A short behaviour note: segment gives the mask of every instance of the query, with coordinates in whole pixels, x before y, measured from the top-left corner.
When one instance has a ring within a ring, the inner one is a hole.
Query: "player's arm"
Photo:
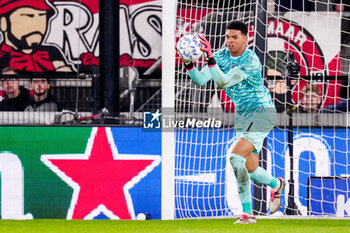
[[[189,60],[182,56],[182,54],[176,49],[177,53],[181,58],[185,66],[187,72],[190,77],[197,85],[202,86],[208,82],[211,78],[211,73],[208,67],[209,66],[206,66],[200,71],[196,68],[191,60]]]
[[[236,67],[232,69],[226,74],[221,71],[221,70],[216,63],[215,65],[210,67],[209,70],[216,84],[219,89],[224,89],[237,84],[248,77],[247,76],[239,67]]]
[[[203,37],[199,35],[200,39],[201,37],[201,42],[205,47],[200,48],[204,51],[207,61],[208,61],[208,65],[211,76],[217,85],[218,89],[224,89],[237,84],[238,83],[247,78],[247,74],[244,72],[238,67],[236,67],[232,69],[227,73],[222,72],[215,60],[214,57],[210,43]]]
[[[186,68],[188,74],[191,78],[197,85],[202,86],[208,82],[211,78],[211,73],[208,67],[209,66],[205,66],[200,72],[194,65],[191,69],[188,69]]]

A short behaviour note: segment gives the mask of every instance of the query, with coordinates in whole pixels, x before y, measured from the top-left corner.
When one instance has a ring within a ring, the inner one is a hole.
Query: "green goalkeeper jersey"
[[[226,47],[214,53],[214,57],[217,63],[218,64],[211,67],[206,66],[201,72],[195,67],[187,72],[194,82],[202,86],[212,78],[213,78],[219,89],[224,89],[229,97],[231,98],[234,103],[236,108],[235,111],[240,115],[244,115],[247,117],[258,110],[260,111],[268,108],[275,109],[274,105],[271,99],[271,96],[266,87],[264,86],[262,76],[262,66],[255,52],[250,49],[246,48],[243,54],[237,57],[232,57]]]

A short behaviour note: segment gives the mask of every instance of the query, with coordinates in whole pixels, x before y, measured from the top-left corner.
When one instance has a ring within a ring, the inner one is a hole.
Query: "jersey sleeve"
[[[200,71],[194,66],[191,70],[187,70],[187,72],[191,79],[198,85],[202,86],[208,82],[210,79],[211,81],[211,73],[209,70],[208,66],[206,66]]]
[[[237,84],[238,83],[247,78],[247,75],[238,67],[236,67],[232,69],[227,73],[226,74],[222,72],[218,65],[213,65],[215,66],[210,67],[210,72],[216,84],[219,89],[224,89]]]

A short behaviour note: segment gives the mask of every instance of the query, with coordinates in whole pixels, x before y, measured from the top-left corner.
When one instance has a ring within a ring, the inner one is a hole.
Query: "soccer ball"
[[[203,54],[203,51],[199,48],[203,46],[200,42],[200,38],[198,36],[194,35],[186,35],[182,37],[181,37],[177,44],[177,48],[178,52],[182,54],[183,59],[191,60],[193,62],[197,61]]]

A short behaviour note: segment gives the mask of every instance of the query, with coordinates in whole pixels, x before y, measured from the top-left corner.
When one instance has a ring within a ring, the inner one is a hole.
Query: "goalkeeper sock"
[[[251,182],[248,171],[247,170],[245,164],[246,160],[245,158],[241,156],[236,154],[232,154],[230,158],[230,162],[232,166],[234,173],[236,177],[238,189],[239,196],[242,204],[243,209],[243,213],[248,213],[252,212],[251,190]]]
[[[249,174],[251,179],[258,183],[268,185],[272,188],[274,189],[277,188],[278,190],[279,183],[278,179],[274,177],[270,174],[264,169],[260,167],[259,166],[256,170],[250,173]]]

